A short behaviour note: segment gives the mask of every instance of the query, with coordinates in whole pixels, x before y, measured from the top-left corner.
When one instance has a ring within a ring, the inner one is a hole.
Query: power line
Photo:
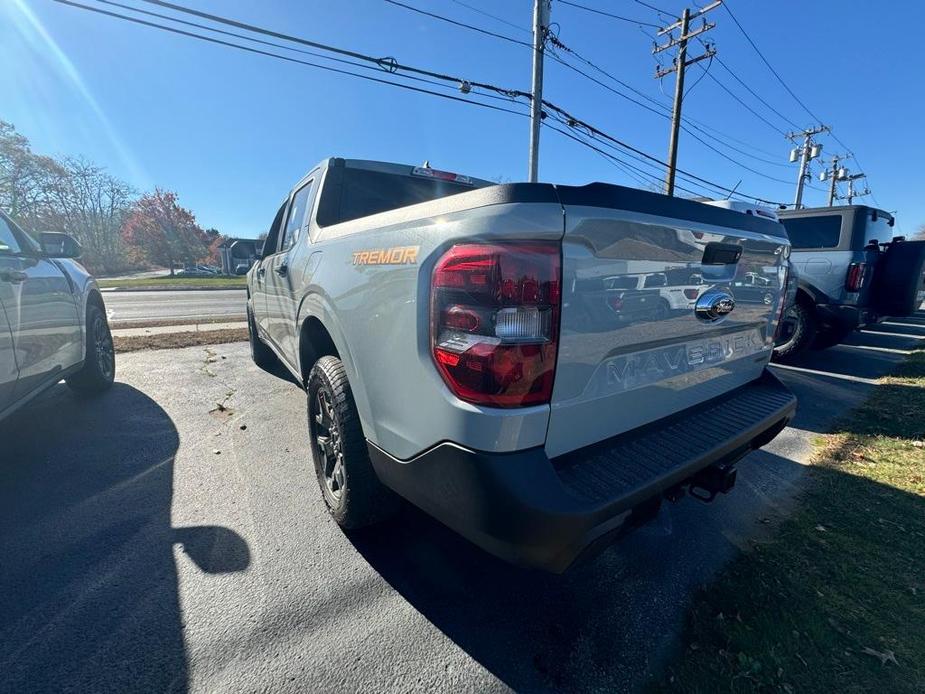
[[[728,0],[726,0],[723,5],[738,28],[759,57],[769,70],[791,96],[815,122],[822,122],[824,121],[815,115],[797,95],[774,68],[755,43],[743,26],[735,16],[730,8]],[[849,153],[849,157],[854,160],[860,168],[863,168],[853,153],[851,148],[834,133],[830,129],[829,134],[842,148]],[[876,204],[877,202],[876,197],[870,194]]]
[[[525,116],[523,112],[484,103],[465,98],[371,76],[354,73],[350,71],[299,59],[199,34],[94,7],[87,6],[70,0],[53,0],[57,3],[123,20],[180,35],[227,47],[235,48],[240,50],[310,67],[312,67],[369,81],[389,85],[411,91],[435,96],[450,100],[479,106],[493,110]]]
[[[616,77],[562,42],[555,34],[549,33],[548,38],[553,47],[561,49],[611,80],[652,103],[661,109],[668,110],[664,105]],[[582,76],[614,94],[644,109],[664,118],[670,118],[670,114],[658,110],[614,88],[568,62],[553,52],[548,55],[556,62]],[[524,42],[491,32],[476,26],[454,20],[432,12],[425,11],[395,0],[384,0],[390,3],[454,25],[481,33],[499,37],[509,41],[522,44],[532,50],[532,46]],[[716,149],[697,136],[693,136],[700,142],[724,158],[751,172],[777,182],[784,182],[741,163]],[[762,116],[753,111],[758,118]],[[749,107],[739,100],[747,109]],[[730,92],[734,98],[739,98]],[[719,139],[711,135],[715,139]]]
[[[530,34],[531,31],[519,25],[505,19],[462,1],[463,0],[450,0],[454,3],[472,11],[490,18],[494,20],[516,29],[519,31]]]
[[[544,106],[564,117],[571,127],[580,126],[586,129],[591,133],[607,140],[625,149],[641,156],[648,160],[664,167],[667,163],[629,144],[602,131],[590,124],[577,118],[555,104],[544,100]],[[694,180],[714,187],[727,193],[733,193],[735,190],[683,170],[677,167],[677,173],[682,173]],[[743,197],[774,205],[780,204],[757,196],[742,194]]]
[[[714,55],[709,56],[708,63],[699,77],[688,87],[686,89],[682,97],[686,99],[691,92],[703,79],[708,73],[713,63],[713,61],[716,57],[715,53]],[[684,120],[682,116],[682,121]]]
[[[368,70],[380,71],[383,69],[376,65],[330,56],[319,52],[302,49],[280,43],[264,40],[243,34],[224,30],[195,22],[185,20],[165,14],[146,10],[121,3],[114,0],[96,0],[97,3],[117,7],[140,14],[203,30],[252,42],[259,44],[315,57]],[[400,78],[445,88],[449,85],[430,79],[413,75],[400,74]],[[510,101],[510,97],[503,96],[499,94],[485,93],[479,92],[481,97]]]
[[[618,20],[638,25],[659,28],[659,25],[651,23],[618,15],[605,11],[567,0],[558,0],[559,3],[581,9],[593,13],[609,17]]]
[[[660,9],[657,7],[642,0],[633,0],[638,4],[652,10],[657,12],[663,15],[671,16],[671,13],[665,10]]]
[[[640,177],[644,176],[654,183],[659,183],[660,179],[658,177],[648,173],[626,162],[596,146],[582,139],[573,133],[567,131],[544,122],[544,126],[594,151],[612,163],[628,170],[638,172],[640,176],[636,181],[641,181],[643,185],[649,185],[649,181]],[[700,195],[700,193],[683,187],[679,185],[678,188],[693,195]]]
[[[727,12],[748,42],[752,47],[760,58],[784,88],[809,115],[815,122],[822,122],[822,120],[815,115],[810,110],[787,84],[770,63],[735,16],[730,8],[728,0],[726,0],[723,4]]]
[[[336,68],[192,32],[68,0],[54,0],[61,4],[207,42],[289,62],[392,86],[416,92],[483,107],[492,110],[522,116],[528,115],[523,112],[432,90]],[[400,64],[392,59],[377,58],[269,30],[191,9],[161,0],[142,0],[148,3],[203,17],[221,24],[236,26],[258,34],[275,36],[284,40],[320,48],[339,54],[358,58],[379,66],[386,65],[392,68],[390,75],[399,69],[430,76],[460,85],[465,84],[485,89],[509,99],[519,96],[530,96],[523,92],[478,82],[469,82],[460,78]],[[582,126],[594,137],[603,139],[637,155],[648,162],[664,166],[664,162],[576,118],[560,107],[545,100],[542,105],[568,120],[569,127]],[[727,193],[735,193],[732,189],[679,169],[679,174]],[[771,204],[778,204],[771,201],[741,193],[742,196]],[[395,75],[407,80],[408,75]],[[490,94],[478,94],[483,97],[495,96]]]
[[[141,0],[141,1],[205,19],[221,24],[315,48],[373,63],[388,72],[393,73],[400,70],[460,84],[466,84],[511,96],[530,97],[529,93],[523,91],[503,89],[487,84],[465,80],[457,77],[400,63],[393,57],[376,57],[287,34],[226,18],[162,0]]]
[[[490,36],[513,43],[526,46],[532,49],[532,45],[527,42],[495,32],[462,22],[400,2],[399,0],[383,0],[387,3],[407,9],[414,12],[458,26],[462,27]]]
[[[782,135],[786,135],[786,131],[775,125],[751,107],[717,78],[713,74],[707,73],[707,76],[748,111],[776,132]]]
[[[776,109],[754,90],[743,80],[718,56],[716,56],[717,63],[722,67],[740,84],[763,104],[767,107],[779,117],[790,125],[795,128],[799,128],[799,125]]]
[[[654,105],[663,111],[658,110],[643,104],[615,89],[603,84],[586,73],[576,68],[554,53],[549,54],[555,61],[594,82],[615,94],[655,114],[665,118],[670,118],[670,108],[659,101],[613,75],[586,58],[573,49],[565,45],[558,37],[552,37],[553,45],[565,51],[577,59],[613,81]],[[726,134],[716,128],[687,116],[681,116],[683,122],[713,139],[719,144],[764,163],[776,166],[788,167],[780,162],[760,158],[742,151],[722,140],[732,141],[768,156],[775,156],[775,154],[762,150],[749,143]],[[705,73],[698,78],[697,83],[704,77]]]

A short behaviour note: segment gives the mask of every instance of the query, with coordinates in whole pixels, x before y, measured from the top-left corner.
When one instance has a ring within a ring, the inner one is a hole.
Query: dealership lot
[[[674,643],[689,595],[751,538],[761,537],[787,509],[799,485],[814,437],[864,397],[874,381],[925,340],[925,318],[918,316],[877,326],[852,337],[847,345],[807,354],[799,365],[775,370],[801,400],[794,425],[764,450],[742,461],[736,490],[709,507],[689,498],[663,508],[659,518],[592,562],[560,577],[520,571],[491,558],[411,508],[386,526],[347,538],[326,514],[308,457],[303,392],[289,380],[260,371],[251,364],[245,343],[121,355],[115,388],[101,399],[81,401],[60,385],[0,426],[4,452],[0,469],[0,689],[7,691],[173,690],[186,691],[447,689],[464,690],[620,689],[640,684]]]

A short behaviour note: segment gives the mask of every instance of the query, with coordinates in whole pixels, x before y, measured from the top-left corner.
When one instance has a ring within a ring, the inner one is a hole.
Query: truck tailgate
[[[557,188],[565,210],[566,228],[562,248],[562,308],[560,342],[546,449],[551,458],[642,426],[723,394],[759,377],[769,360],[785,279],[783,249],[788,243],[781,225],[764,219],[675,198],[603,184]],[[705,297],[704,304],[725,296],[734,298],[734,310],[714,318],[695,312],[695,303]]]

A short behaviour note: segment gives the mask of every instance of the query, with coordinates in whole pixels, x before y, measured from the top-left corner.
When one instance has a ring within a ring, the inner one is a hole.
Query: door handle
[[[15,270],[4,270],[0,272],[0,280],[18,284],[24,282],[27,278],[27,273]]]
[[[274,271],[277,275],[281,277],[285,277],[288,273],[288,265],[284,263],[274,267]]]

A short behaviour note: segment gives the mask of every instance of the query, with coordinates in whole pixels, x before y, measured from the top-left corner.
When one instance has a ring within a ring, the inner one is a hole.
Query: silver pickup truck
[[[306,389],[311,454],[323,497],[337,523],[349,530],[387,517],[401,496],[490,552],[521,565],[560,571],[655,515],[663,498],[678,499],[687,491],[707,501],[733,487],[738,459],[774,438],[792,417],[796,398],[766,370],[780,317],[790,246],[783,227],[777,222],[676,198],[600,183],[579,187],[532,184],[498,184],[428,168],[333,158],[322,162],[292,189],[275,216],[260,259],[247,275],[247,313],[254,361],[268,368],[278,359]],[[629,313],[620,277],[663,274],[649,308],[636,299]],[[658,293],[674,284],[690,289],[691,276],[699,278],[690,308],[665,311]],[[753,274],[768,280],[761,295],[739,290]]]
[[[9,217],[0,211],[0,419],[4,418],[44,390],[64,379],[71,388],[81,393],[96,393],[106,389],[113,383],[115,368],[113,345],[102,297],[94,279],[75,259],[80,255],[80,245],[66,234],[47,232],[41,234],[41,244],[35,242]]]

